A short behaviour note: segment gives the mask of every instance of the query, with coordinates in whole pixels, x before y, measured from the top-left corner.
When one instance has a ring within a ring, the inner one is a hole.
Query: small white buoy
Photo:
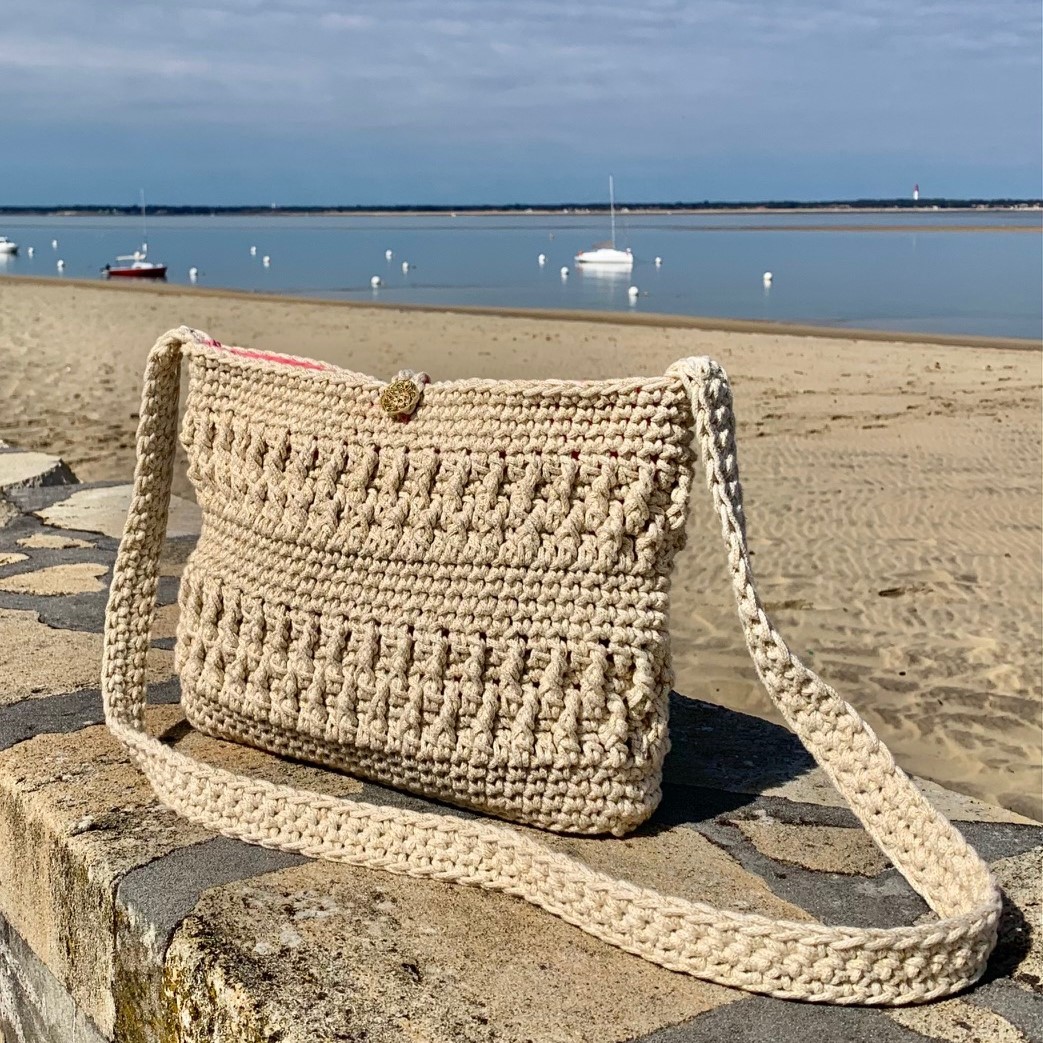
[[[654,262],[656,267],[661,267],[662,263],[662,258],[659,256],[655,256]]]
[[[190,280],[194,282],[197,280],[199,272],[197,267],[194,266],[189,268],[188,275]]]
[[[34,247],[31,246],[27,248],[27,253],[28,257],[33,257],[34,253]]]
[[[56,266],[59,271],[63,270],[65,266],[65,263],[63,259],[58,259]]]
[[[255,257],[257,253],[257,249],[256,245],[251,245],[250,250],[250,255]]]
[[[569,275],[569,271],[568,267],[564,266],[560,270],[560,274],[562,279],[567,279]]]
[[[262,264],[266,267],[270,267],[270,260],[271,260],[269,255],[264,255],[262,259]]]
[[[770,270],[763,273],[762,280],[765,286],[771,285],[773,278],[773,274]]]
[[[375,275],[371,277],[370,283],[371,287],[375,289],[379,288],[381,284],[381,280],[379,276]]]
[[[409,271],[410,265],[408,261],[403,261],[401,267],[403,273],[407,273]]]
[[[628,296],[632,302],[637,299],[640,293],[639,288],[635,285],[631,285],[628,289]]]
[[[52,249],[57,249],[59,244],[57,239],[52,239],[51,246],[52,244]]]
[[[546,261],[546,255],[542,253],[538,255],[538,263],[541,267],[545,265]]]
[[[390,248],[385,251],[385,258],[387,261],[391,261],[393,257],[393,252]]]

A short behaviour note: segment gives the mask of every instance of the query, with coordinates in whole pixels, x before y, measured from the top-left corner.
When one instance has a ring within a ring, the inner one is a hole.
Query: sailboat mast
[[[142,252],[147,254],[147,227],[144,189],[140,189],[140,198],[142,221]]]
[[[614,191],[613,176],[609,174],[610,208],[611,234],[612,247],[615,248],[615,229],[614,206]]]

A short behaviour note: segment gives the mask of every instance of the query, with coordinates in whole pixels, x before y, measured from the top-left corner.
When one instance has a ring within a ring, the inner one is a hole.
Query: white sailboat
[[[615,247],[614,188],[613,178],[610,174],[609,180],[611,235],[611,241],[597,244],[589,250],[583,251],[574,256],[577,264],[594,268],[610,268],[614,270],[622,271],[632,268],[634,261],[633,255],[629,249],[622,250]]]

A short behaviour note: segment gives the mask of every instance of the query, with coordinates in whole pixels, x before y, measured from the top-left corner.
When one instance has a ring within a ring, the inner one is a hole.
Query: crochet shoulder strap
[[[329,796],[251,779],[197,761],[145,733],[145,664],[154,612],[159,557],[165,534],[177,428],[181,338],[177,331],[159,340],[148,359],[138,433],[134,494],[114,570],[105,631],[102,684],[107,722],[169,808],[210,830],[257,844],[398,874],[457,882],[511,894],[540,907],[600,939],[665,967],[718,983],[784,998],[843,1004],[899,1004],[923,1001],[955,992],[979,978],[995,942],[1002,897],[987,867],[954,827],[929,804],[856,711],[794,656],[771,624],[755,590],[746,541],[730,388],[722,368],[706,358],[686,358],[669,369],[690,392],[696,431],[709,487],[724,535],[737,605],[748,646],[764,686],[786,719],[850,805],[872,838],[931,907],[939,919],[898,929],[861,928],[775,920],[676,898],[608,876],[547,847],[530,835],[492,821],[422,813]]]

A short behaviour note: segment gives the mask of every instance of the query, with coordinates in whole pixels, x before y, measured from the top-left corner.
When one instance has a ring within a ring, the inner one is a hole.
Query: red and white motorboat
[[[126,278],[165,279],[167,272],[167,265],[147,261],[147,244],[142,244],[142,250],[129,255],[121,255],[116,258],[117,262],[131,262],[113,265],[106,265],[102,270],[107,278],[119,277]]]
[[[141,249],[130,255],[121,255],[116,258],[117,262],[125,262],[106,266],[101,270],[109,279],[114,277],[148,279],[165,279],[167,272],[167,265],[147,261],[148,251],[146,213],[144,192],[142,188],[140,201],[143,239]]]

